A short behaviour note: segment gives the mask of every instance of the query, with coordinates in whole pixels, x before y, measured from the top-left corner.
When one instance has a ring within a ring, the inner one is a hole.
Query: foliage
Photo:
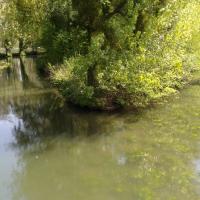
[[[45,0],[40,1],[34,0],[4,0],[3,5],[1,9],[2,13],[1,12],[2,19],[0,24],[3,30],[0,35],[1,41],[3,41],[4,45],[10,48],[14,46],[18,43],[21,51],[22,50],[31,46],[37,46],[38,43],[39,45],[39,40],[41,37],[41,33],[43,22],[45,15],[44,8],[45,10]]]
[[[53,82],[58,86],[63,94],[72,102],[82,106],[104,109],[111,109],[120,106],[144,106],[160,98],[175,92],[187,81],[189,73],[199,64],[197,54],[198,50],[197,41],[199,40],[200,20],[199,16],[200,6],[199,2],[194,0],[189,2],[185,0],[147,0],[143,1],[121,0],[90,0],[86,1],[74,0],[40,0],[36,1],[16,0],[14,1],[18,17],[15,19],[23,31],[22,35],[25,34],[31,35],[31,41],[37,41],[47,49],[48,53],[48,60],[55,66],[51,68]],[[27,5],[33,8],[29,15],[23,20],[18,16],[24,16],[24,9]],[[16,2],[23,2],[20,7],[16,7]],[[35,14],[39,8],[39,14]],[[42,6],[38,8],[39,2]]]
[[[182,86],[187,77],[189,72],[193,69],[195,55],[192,48],[194,45],[189,45],[195,34],[199,33],[199,19],[198,15],[200,7],[198,2],[193,1],[189,3],[185,1],[166,1],[162,3],[158,1],[151,1],[134,5],[129,0],[122,9],[123,10],[115,11],[115,4],[111,2],[105,1],[101,3],[109,10],[105,12],[97,7],[95,12],[89,14],[84,11],[78,9],[82,19],[81,24],[84,26],[91,26],[88,31],[92,35],[88,43],[88,48],[84,55],[79,53],[67,59],[61,68],[52,70],[53,78],[54,82],[60,86],[65,95],[74,102],[81,105],[98,107],[103,108],[115,105],[125,106],[129,105],[137,107],[146,105],[151,102],[169,94],[173,93]],[[94,20],[91,24],[86,21],[88,15]],[[88,79],[92,79],[92,83],[88,83]],[[89,74],[91,68],[93,72]],[[89,10],[94,11],[91,7]],[[103,22],[104,18],[108,18]],[[80,8],[84,9],[84,6]]]

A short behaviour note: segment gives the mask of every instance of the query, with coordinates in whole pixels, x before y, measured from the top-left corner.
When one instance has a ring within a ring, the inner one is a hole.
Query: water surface
[[[185,89],[178,95],[171,98],[168,102],[145,111],[139,114],[135,112],[110,114],[96,113],[87,113],[71,109],[65,105],[55,90],[48,87],[39,75],[36,68],[37,60],[30,58],[22,60],[16,59],[12,61],[11,67],[0,72],[0,200],[7,200],[127,200],[200,200],[200,86],[194,85]]]

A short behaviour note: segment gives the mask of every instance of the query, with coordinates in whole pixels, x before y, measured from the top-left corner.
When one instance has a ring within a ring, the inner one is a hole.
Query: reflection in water
[[[80,200],[100,200],[105,199],[112,200],[193,200],[200,199],[199,189],[200,143],[200,97],[199,86],[193,86],[187,89],[178,97],[167,104],[162,105],[137,115],[133,113],[125,114],[121,113],[117,114],[87,113],[72,110],[63,104],[62,100],[56,92],[44,85],[37,73],[34,59],[29,58],[24,60],[14,59],[11,68],[4,71],[0,77],[0,195],[0,199],[13,200],[41,200],[45,199],[52,200]]]

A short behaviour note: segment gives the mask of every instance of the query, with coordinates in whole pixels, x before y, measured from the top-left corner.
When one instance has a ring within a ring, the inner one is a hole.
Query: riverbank
[[[159,87],[162,85],[149,85],[149,89],[153,94],[132,93],[126,93],[126,88],[121,88],[117,92],[109,91],[104,91],[98,88],[94,91],[92,91],[92,87],[90,87],[92,94],[89,99],[84,99],[84,93],[81,94],[80,90],[78,90],[79,94],[74,94],[74,96],[70,94],[70,89],[71,85],[66,81],[68,74],[68,69],[55,71],[59,73],[51,75],[51,80],[55,86],[59,89],[61,93],[67,101],[76,106],[91,110],[108,111],[114,111],[123,109],[124,110],[133,110],[142,109],[148,107],[166,100],[171,96],[174,95],[190,85],[195,85],[199,84],[200,80],[200,73],[197,67],[193,72],[188,72],[184,76],[184,78],[180,76],[174,78],[178,79],[175,81],[173,76],[172,78],[172,82],[169,82],[169,85],[162,89]],[[75,92],[77,89],[77,83],[73,82]],[[79,100],[83,97],[83,101],[81,104]],[[168,77],[167,81],[170,81],[171,77]],[[142,84],[141,87],[145,87]],[[81,98],[78,100],[77,102],[77,98]],[[123,103],[124,100],[124,105]]]
[[[105,96],[100,96],[100,94],[104,94],[99,92],[99,96],[100,97],[93,97],[95,98],[90,100],[91,104],[88,106],[80,106],[82,105],[76,103],[76,100],[72,99],[69,99],[64,92],[65,91],[67,90],[67,85],[66,85],[62,82],[63,84],[61,88],[60,81],[55,83],[54,77],[52,77],[51,73],[51,69],[48,69],[48,67],[44,67],[46,61],[43,61],[43,57],[39,56],[41,57],[35,57],[33,58],[37,59],[38,65],[38,69],[44,76],[45,74],[45,79],[52,84],[53,87],[57,88],[60,92],[60,94],[64,97],[65,101],[71,105],[84,110],[87,111],[97,111],[112,112],[116,112],[124,110],[125,111],[135,110],[136,112],[145,108],[149,108],[157,104],[160,104],[168,99],[170,99],[170,97],[175,95],[185,88],[189,87],[191,85],[198,85],[200,82],[200,71],[197,70],[197,68],[186,78],[181,82],[179,83],[179,87],[172,90],[170,90],[165,94],[157,97],[153,99],[150,99],[144,103],[138,103],[137,102],[137,106],[135,105],[120,105],[117,101],[113,101],[113,97],[112,97],[111,93],[107,92],[106,91]],[[2,61],[2,63],[0,67],[0,69],[4,70],[5,68],[9,67],[11,63],[6,62]],[[145,101],[141,97],[141,101],[138,96],[136,99],[139,102]],[[23,57],[20,62],[23,62],[24,58],[25,60],[27,58]],[[65,75],[64,73],[61,75]]]

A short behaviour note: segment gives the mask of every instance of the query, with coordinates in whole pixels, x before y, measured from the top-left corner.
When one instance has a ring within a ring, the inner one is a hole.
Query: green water
[[[22,62],[18,59],[14,59],[10,69],[4,69],[0,74],[0,200],[200,200],[200,86],[194,85],[185,89],[179,94],[173,97],[167,102],[145,111],[139,114],[134,112],[109,114],[95,113],[75,110],[65,106],[56,91],[46,86],[38,74],[36,68],[36,60],[28,58]]]

